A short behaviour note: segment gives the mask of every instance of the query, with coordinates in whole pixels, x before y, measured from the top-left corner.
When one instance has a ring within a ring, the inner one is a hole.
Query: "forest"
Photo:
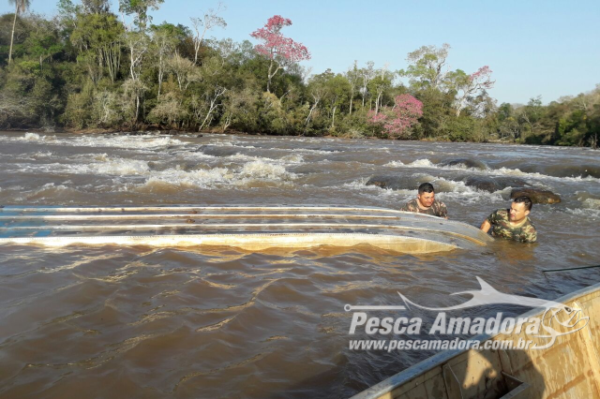
[[[495,84],[492,69],[485,65],[475,71],[449,70],[447,61],[451,48],[449,44],[425,45],[407,54],[405,68],[396,71],[369,61],[362,66],[356,62],[343,73],[310,71],[300,63],[310,58],[310,51],[301,43],[285,35],[285,29],[293,21],[278,15],[256,23],[256,30],[248,33],[248,41],[238,42],[210,38],[211,32],[225,27],[227,23],[222,17],[222,5],[190,19],[189,26],[168,23],[154,24],[148,11],[159,9],[165,0],[119,0],[119,10],[111,10],[108,0],[57,1],[58,15],[51,17],[36,14],[33,0],[8,0],[15,12],[0,16],[0,129],[35,129],[84,132],[160,130],[164,131],[231,132],[252,134],[518,143],[597,147],[600,130],[600,84],[588,92],[565,97],[544,106],[540,97],[534,97],[526,104],[499,104],[488,94]],[[126,25],[124,15],[134,22]]]

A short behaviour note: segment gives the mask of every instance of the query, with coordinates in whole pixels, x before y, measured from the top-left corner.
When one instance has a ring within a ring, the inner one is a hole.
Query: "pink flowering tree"
[[[255,46],[255,50],[260,54],[268,58],[270,62],[268,73],[267,91],[270,92],[271,80],[286,63],[295,63],[304,60],[310,60],[310,54],[308,50],[304,45],[282,35],[281,31],[283,27],[292,25],[292,20],[276,15],[268,19],[265,26],[251,33],[251,37],[263,42]]]
[[[483,66],[472,74],[468,75],[461,70],[458,70],[449,74],[449,84],[456,92],[456,98],[454,104],[456,111],[456,116],[459,117],[463,109],[466,108],[470,101],[483,96],[480,95],[486,90],[493,88],[495,81],[491,80],[492,70],[487,66]]]
[[[411,127],[415,125],[423,114],[423,103],[407,93],[395,97],[395,104],[392,108],[386,107],[381,109],[379,113],[372,111],[369,114],[369,122],[375,125],[380,125],[389,136],[396,138],[404,136]]]

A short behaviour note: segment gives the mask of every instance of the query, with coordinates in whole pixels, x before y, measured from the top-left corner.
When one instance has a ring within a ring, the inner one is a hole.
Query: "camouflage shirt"
[[[520,226],[511,226],[509,218],[509,209],[500,209],[493,212],[486,220],[492,225],[491,230],[492,236],[499,237],[520,242],[529,243],[537,241],[537,233],[535,228],[528,217],[526,219]]]
[[[413,199],[404,205],[400,210],[403,211],[426,214],[434,216],[442,217],[446,218],[448,213],[446,206],[443,202],[434,200],[433,204],[429,208],[425,210],[420,208],[418,204],[417,199]]]

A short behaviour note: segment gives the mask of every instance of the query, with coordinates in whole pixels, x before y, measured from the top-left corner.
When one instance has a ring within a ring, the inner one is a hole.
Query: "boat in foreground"
[[[253,251],[276,247],[287,248],[303,248],[324,245],[347,247],[364,244],[405,253],[424,253],[476,248],[488,244],[492,239],[475,227],[459,222],[425,215],[373,207],[325,206],[171,206],[143,207],[51,207],[5,206],[0,209],[0,244],[30,244],[57,247],[75,244],[94,245],[142,245],[159,247],[230,246]]]
[[[498,399],[533,398],[537,399],[564,398],[580,399],[600,398],[600,290],[600,283],[555,300],[567,306],[563,309],[534,310],[519,317],[531,318],[540,317],[546,325],[545,332],[556,332],[556,341],[548,347],[551,333],[536,338],[524,330],[518,334],[500,334],[493,337],[474,337],[483,343],[488,341],[501,343],[506,346],[510,341],[515,349],[520,339],[534,341],[528,349],[464,350],[445,351],[415,365],[352,397],[357,399]],[[585,327],[576,325],[585,321]]]

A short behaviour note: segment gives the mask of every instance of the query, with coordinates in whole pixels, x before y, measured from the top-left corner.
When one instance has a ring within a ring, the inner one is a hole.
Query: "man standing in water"
[[[417,198],[410,201],[403,206],[400,210],[409,212],[420,213],[441,217],[448,219],[447,210],[446,205],[442,202],[435,200],[435,194],[433,185],[429,183],[424,183],[419,186],[418,191]]]
[[[492,236],[499,237],[520,242],[531,243],[537,241],[537,234],[536,230],[528,216],[532,207],[532,202],[530,198],[526,196],[519,196],[514,199],[510,209],[500,209],[493,212],[482,224],[480,229],[486,233],[492,228]]]

